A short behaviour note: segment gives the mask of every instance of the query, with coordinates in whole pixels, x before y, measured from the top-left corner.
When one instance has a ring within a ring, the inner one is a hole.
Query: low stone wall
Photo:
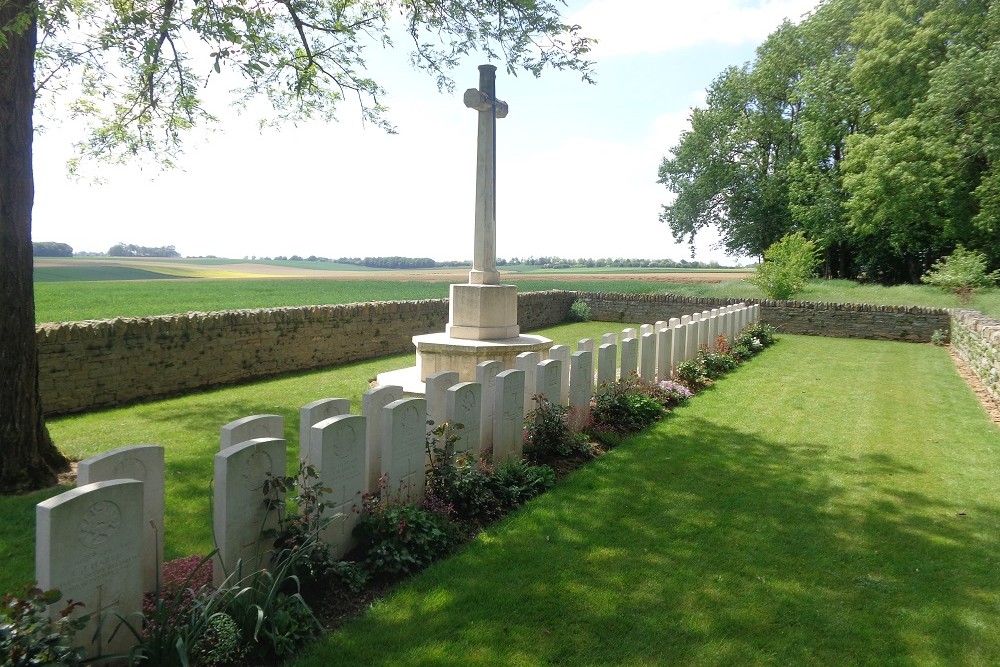
[[[47,416],[109,407],[223,385],[394,354],[415,352],[411,337],[443,330],[448,319],[448,300],[447,299],[218,312],[42,325],[37,329],[42,399]],[[783,301],[760,301],[762,320],[787,333],[856,338],[929,342],[935,329],[949,330],[951,316],[945,310]],[[565,322],[572,302],[579,299],[591,305],[593,320],[612,322],[653,322],[748,300],[552,290],[519,295],[518,312],[522,332]],[[997,345],[992,343],[990,362],[996,388]]]
[[[694,312],[742,302],[761,304],[761,320],[774,326],[781,332],[809,335],[916,342],[930,342],[933,332],[938,329],[949,331],[950,316],[947,310],[917,307],[875,306],[859,304],[844,304],[809,302],[695,297],[687,297],[672,295],[639,295],[592,292],[579,292],[576,296],[590,305],[594,320],[633,322],[653,322],[677,317]]]
[[[966,310],[957,310],[952,312],[951,331],[951,344],[954,350],[966,361],[986,387],[995,400],[1000,401],[1000,322],[976,311]]]
[[[448,319],[447,299],[200,313],[41,325],[37,330],[42,400],[47,416],[108,407],[205,388],[400,353],[415,352],[411,337],[444,329]],[[519,295],[519,324],[525,331],[563,322],[574,297],[570,292],[538,292]]]

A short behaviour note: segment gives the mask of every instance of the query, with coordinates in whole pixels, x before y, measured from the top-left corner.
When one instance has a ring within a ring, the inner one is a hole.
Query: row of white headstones
[[[553,347],[544,361],[535,352],[519,355],[514,369],[504,370],[498,361],[482,362],[477,368],[477,382],[458,382],[458,373],[438,373],[427,378],[425,398],[404,398],[401,386],[381,386],[362,394],[362,415],[351,415],[348,399],[324,398],[300,408],[300,459],[316,468],[323,486],[333,489],[327,516],[332,518],[321,536],[336,557],[353,548],[352,531],[358,520],[362,494],[376,492],[398,494],[401,500],[419,501],[423,497],[426,470],[428,422],[462,424],[455,450],[489,456],[496,462],[522,455],[524,417],[537,393],[568,407],[579,425],[587,422],[595,380],[598,385],[635,374],[647,380],[669,379],[678,364],[694,358],[702,347],[714,348],[718,336],[732,337],[759,318],[759,307],[740,304],[622,331],[619,360],[617,334],[604,334],[599,345],[593,339],[580,340],[576,353],[561,344]],[[108,625],[100,617],[137,617],[144,592],[157,590],[163,554],[164,450],[158,445],[140,445],[110,451],[78,463],[78,487],[36,505],[36,578],[41,589],[58,588],[64,598],[84,602],[84,613],[94,612],[90,626],[77,636],[93,656],[126,650],[133,641],[131,633],[120,631],[110,643]],[[278,515],[262,493],[266,475],[284,476],[287,467],[283,417],[276,415],[252,415],[222,426],[219,453],[215,454],[213,525],[217,548],[213,576],[217,585],[237,569],[250,572],[266,558],[268,545],[261,542],[262,527],[274,527]]]

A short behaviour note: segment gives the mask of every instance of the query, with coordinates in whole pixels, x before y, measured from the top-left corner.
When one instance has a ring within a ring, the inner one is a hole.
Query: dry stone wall
[[[412,336],[443,330],[449,316],[447,299],[199,313],[40,325],[37,330],[40,370],[40,386],[46,415],[61,414],[96,409],[285,373],[414,351]],[[573,294],[540,292],[519,295],[519,324],[525,331],[564,321]]]
[[[957,310],[952,312],[951,342],[953,349],[966,361],[996,400],[1000,401],[1000,322],[976,311],[966,310]]]
[[[288,373],[414,351],[412,336],[444,330],[448,315],[447,299],[201,313],[42,325],[37,329],[42,399],[47,415],[86,411]],[[949,330],[950,314],[944,310],[782,301],[761,301],[761,319],[787,333],[928,342],[936,329]],[[736,299],[555,291],[519,294],[518,313],[522,332],[565,322],[572,302],[580,298],[591,306],[594,321],[657,322],[708,309],[738,304]],[[997,348],[995,341],[985,354],[992,370],[995,389]]]
[[[759,303],[761,307],[761,320],[776,327],[781,332],[795,334],[916,342],[930,342],[934,330],[949,331],[950,316],[947,310],[930,308],[765,300],[747,300],[747,303]],[[741,300],[667,295],[639,295],[580,292],[577,296],[591,306],[594,320],[634,322],[647,322],[679,317],[690,311],[734,305]]]

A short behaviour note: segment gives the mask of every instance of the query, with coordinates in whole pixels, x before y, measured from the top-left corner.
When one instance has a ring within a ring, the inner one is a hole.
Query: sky
[[[429,257],[439,261],[472,259],[473,247],[477,118],[461,101],[464,89],[478,86],[478,65],[489,61],[473,54],[454,71],[455,92],[442,94],[431,77],[410,67],[404,39],[394,51],[375,46],[366,50],[370,74],[387,92],[388,118],[399,132],[391,135],[361,120],[359,109],[346,99],[333,123],[316,122],[260,131],[257,116],[224,106],[217,114],[222,122],[210,132],[193,132],[175,169],[164,171],[152,162],[87,167],[83,179],[69,179],[65,166],[80,128],[49,123],[35,138],[33,240],[68,243],[77,251],[105,252],[118,242],[154,247],[173,246],[184,256],[255,257],[286,255],[337,257],[394,256]],[[548,71],[540,78],[508,75],[498,62],[496,95],[509,104],[509,115],[497,122],[497,256],[504,257],[692,259],[688,243],[676,243],[658,215],[671,196],[657,181],[657,168],[688,126],[689,109],[703,102],[706,89],[724,68],[753,60],[755,48],[786,18],[798,22],[817,2],[809,0],[570,0],[563,15],[599,41],[590,56],[595,61],[596,85],[586,84],[575,73]],[[696,238],[693,259],[735,264],[749,259],[726,256],[713,232]]]

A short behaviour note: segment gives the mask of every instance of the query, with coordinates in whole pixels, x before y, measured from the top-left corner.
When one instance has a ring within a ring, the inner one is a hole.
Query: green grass
[[[39,323],[122,317],[138,317],[195,311],[280,307],[372,301],[448,298],[448,283],[411,281],[294,279],[246,279],[137,281],[109,279],[105,281],[38,282],[35,289],[36,319]],[[742,280],[695,284],[648,282],[636,280],[601,280],[579,279],[552,280],[532,278],[533,273],[511,274],[504,280],[518,286],[520,292],[558,289],[632,293],[670,293],[683,296],[762,298],[762,292]],[[890,287],[858,284],[850,281],[817,281],[811,281],[803,292],[795,296],[799,300],[950,308],[963,306],[956,297],[931,287],[906,285]],[[1000,320],[1000,289],[993,289],[975,295],[968,306]],[[88,266],[68,267],[74,271],[88,271]],[[104,269],[111,272],[128,271],[129,267]],[[48,267],[45,272],[63,270],[59,267]]]
[[[1000,434],[954,371],[945,349],[910,344],[782,336],[780,343],[655,428],[632,439],[480,537],[456,557],[436,565],[309,650],[294,665],[655,665],[782,664],[807,665],[986,665],[1000,662],[1000,489]]]
[[[353,413],[360,414],[360,397],[378,373],[414,364],[413,353],[344,365],[332,369],[291,375],[277,379],[225,388],[111,410],[51,420],[48,425],[52,437],[62,451],[76,460],[129,444],[159,444],[166,448],[167,473],[166,482],[165,550],[167,559],[207,552],[213,547],[210,529],[209,486],[221,425],[251,414],[280,414],[285,419],[285,437],[289,445],[288,471],[293,473],[298,449],[298,408],[323,397],[349,398]],[[17,588],[33,576],[33,550],[34,504],[65,489],[56,489],[29,497],[0,497],[0,556],[5,564],[0,570],[0,592]],[[576,341],[637,324],[592,322],[560,325],[539,332],[576,350]]]
[[[63,266],[39,267],[34,270],[34,283],[89,281],[148,280],[155,279],[174,279],[180,276],[166,274],[152,270],[123,266]]]
[[[396,282],[389,281],[281,279],[117,282],[91,283],[75,282],[36,284],[36,321],[53,322],[122,317],[138,317],[195,311],[206,311],[299,306],[374,301],[448,298],[448,283]]]

